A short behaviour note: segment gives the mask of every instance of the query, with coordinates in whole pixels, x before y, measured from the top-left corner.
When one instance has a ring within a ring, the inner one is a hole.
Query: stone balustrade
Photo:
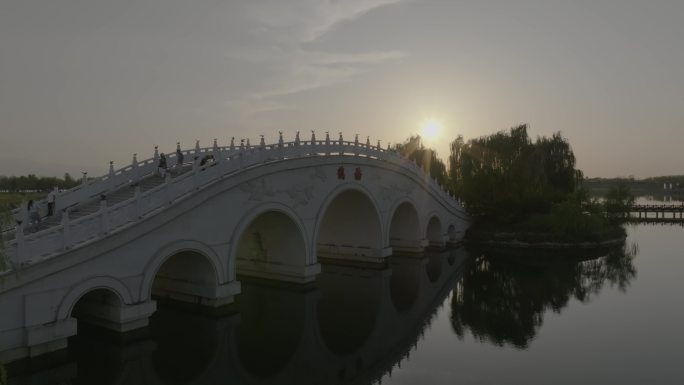
[[[133,225],[141,219],[163,210],[174,202],[208,185],[237,173],[271,162],[278,162],[305,157],[366,157],[388,162],[419,178],[438,199],[448,206],[462,210],[462,205],[414,162],[402,157],[395,151],[371,145],[368,138],[364,144],[357,141],[331,140],[326,135],[326,139],[305,141],[299,139],[299,135],[291,142],[283,142],[282,135],[276,144],[265,144],[262,136],[260,144],[253,147],[248,141],[236,146],[232,140],[230,146],[218,146],[215,141],[212,147],[200,148],[198,142],[194,149],[182,150],[185,170],[191,165],[190,171],[185,171],[172,177],[168,176],[162,183],[146,191],[141,191],[139,182],[154,175],[157,170],[158,154],[156,148],[154,157],[141,161],[134,155],[132,164],[115,171],[110,163],[109,174],[93,179],[86,179],[78,186],[60,193],[57,197],[56,212],[61,213],[61,223],[33,233],[26,233],[28,222],[23,214],[26,210],[15,211],[14,216],[22,222],[16,228],[14,238],[6,244],[6,253],[11,261],[10,268],[18,269],[27,264],[35,263],[47,258],[52,258],[64,252],[93,242],[112,233]],[[134,187],[133,197],[112,205],[104,201],[96,212],[74,219],[69,216],[72,207],[129,186]],[[168,168],[173,170],[177,163],[176,152],[166,155]],[[201,159],[209,155],[213,156],[213,161],[200,166]],[[42,200],[38,205],[47,205]]]

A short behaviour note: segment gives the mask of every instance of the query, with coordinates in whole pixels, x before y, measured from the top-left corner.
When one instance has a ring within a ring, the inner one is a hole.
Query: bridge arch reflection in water
[[[72,347],[72,360],[53,371],[62,374],[54,376],[55,384],[69,378],[78,383],[126,384],[133,383],[158,384],[199,384],[214,383],[249,384],[361,383],[377,380],[405,358],[441,304],[462,275],[466,253],[462,248],[433,254],[426,258],[390,258],[391,266],[384,269],[368,269],[349,266],[325,265],[315,284],[306,289],[301,286],[284,285],[266,281],[247,281],[243,283],[243,292],[232,306],[236,312],[226,316],[210,316],[164,307],[150,318],[152,338],[125,345],[103,342],[91,336],[77,336]],[[98,350],[98,357],[107,357],[106,362],[98,364],[100,372],[84,367],[93,364],[93,350]],[[430,264],[439,265],[441,273],[436,281],[431,280],[425,267]],[[401,290],[405,286],[415,288],[413,292]]]

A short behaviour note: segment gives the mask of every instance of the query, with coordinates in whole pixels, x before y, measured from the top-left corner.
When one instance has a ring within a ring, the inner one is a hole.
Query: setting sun
[[[430,119],[425,121],[421,125],[421,135],[426,139],[434,139],[438,137],[443,128],[441,122],[434,119]]]

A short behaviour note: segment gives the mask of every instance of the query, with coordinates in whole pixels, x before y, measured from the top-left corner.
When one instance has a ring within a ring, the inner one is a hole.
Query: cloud
[[[347,0],[341,1],[310,0],[251,2],[245,14],[254,26],[252,37],[257,44],[227,53],[229,59],[248,63],[249,67],[262,73],[261,82],[252,92],[227,101],[226,105],[243,115],[250,115],[295,107],[291,104],[276,99],[349,81],[356,76],[371,70],[377,66],[407,56],[404,52],[384,51],[356,53],[324,52],[305,48],[306,44],[319,38],[342,23],[359,18],[376,8],[397,3],[401,0]]]
[[[272,31],[280,31],[285,33],[281,37],[283,41],[291,40],[297,42],[309,42],[318,38],[342,22],[356,19],[376,8],[397,3],[402,0],[304,0],[290,1],[273,0],[262,2],[250,2],[249,15],[253,17],[265,28]]]

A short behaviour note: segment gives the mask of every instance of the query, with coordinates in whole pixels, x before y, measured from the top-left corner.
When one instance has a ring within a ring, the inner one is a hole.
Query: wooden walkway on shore
[[[631,219],[636,220],[642,219],[645,221],[662,219],[664,223],[666,219],[670,222],[684,222],[684,204],[680,203],[681,204],[646,205],[640,204],[636,204],[632,206],[628,214]]]

